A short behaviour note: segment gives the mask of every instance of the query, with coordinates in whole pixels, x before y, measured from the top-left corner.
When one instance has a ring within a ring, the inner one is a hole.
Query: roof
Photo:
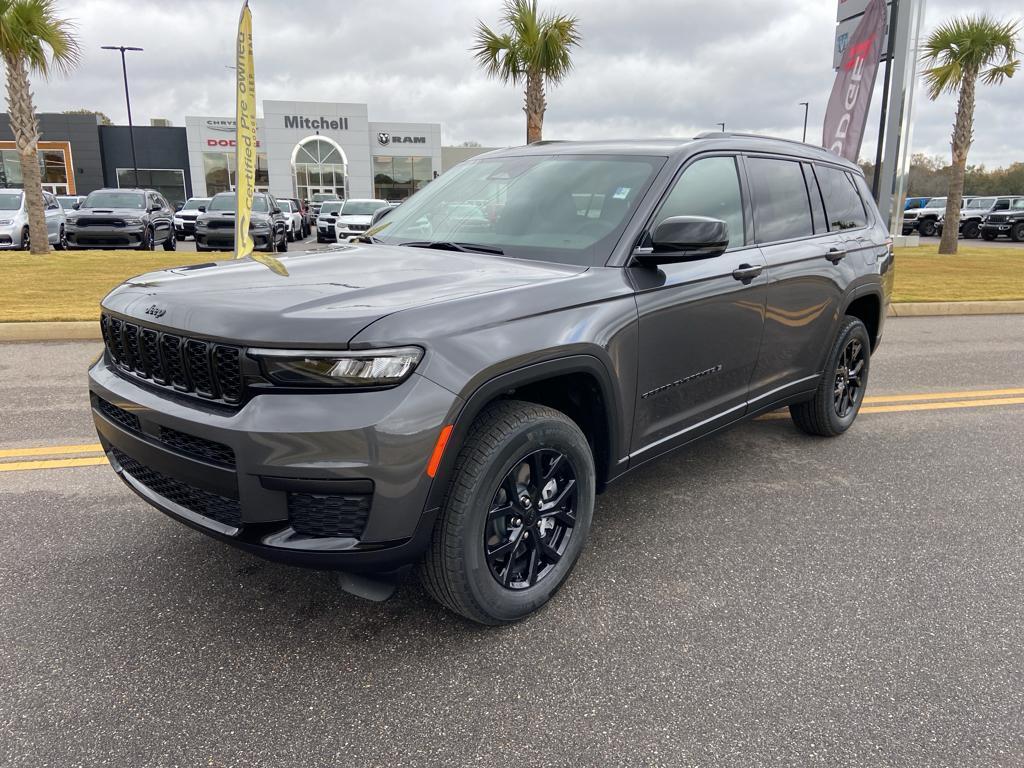
[[[821,147],[793,140],[752,134],[716,131],[702,133],[689,138],[608,140],[586,141],[541,141],[528,145],[498,150],[479,155],[475,159],[507,155],[594,154],[639,155],[674,157],[712,149],[757,152],[775,152],[811,160],[823,161],[847,166],[857,170],[856,165]]]

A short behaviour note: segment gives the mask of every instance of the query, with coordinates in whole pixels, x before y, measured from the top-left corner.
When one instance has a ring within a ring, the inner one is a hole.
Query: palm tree
[[[37,155],[39,133],[29,79],[29,71],[47,78],[54,69],[65,75],[78,63],[80,53],[78,43],[73,34],[73,25],[57,17],[54,0],[0,0],[0,54],[6,69],[9,120],[21,162],[23,183],[29,220],[32,254],[45,254],[49,252],[42,194],[40,168]]]
[[[1017,57],[1017,41],[1020,25],[1018,21],[1001,22],[983,14],[950,20],[935,29],[924,44],[922,62],[928,67],[923,74],[929,91],[929,98],[934,101],[943,93],[959,93],[957,109],[951,142],[952,154],[952,173],[950,181],[942,237],[939,248],[940,255],[957,253],[959,223],[967,157],[972,142],[976,85],[979,80],[984,84],[998,84],[1015,73],[1021,65]]]
[[[546,107],[545,84],[555,85],[562,81],[572,68],[572,48],[579,46],[581,40],[576,17],[548,13],[539,17],[536,0],[506,0],[501,22],[506,31],[498,33],[479,20],[475,37],[476,43],[472,48],[477,62],[489,76],[511,85],[525,84],[524,111],[527,117],[527,144],[541,140]]]

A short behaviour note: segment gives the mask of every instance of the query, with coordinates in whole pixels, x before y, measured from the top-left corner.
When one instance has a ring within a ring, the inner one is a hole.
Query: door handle
[[[747,264],[742,264],[732,272],[732,276],[745,284],[749,284],[753,279],[761,274],[763,270],[763,266],[754,266]]]
[[[847,251],[836,248],[830,248],[825,255],[825,258],[835,265],[847,255]]]

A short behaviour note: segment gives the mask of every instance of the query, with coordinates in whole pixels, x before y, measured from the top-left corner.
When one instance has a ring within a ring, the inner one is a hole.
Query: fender
[[[622,435],[622,425],[618,423],[618,400],[612,378],[605,365],[596,356],[581,354],[535,363],[495,376],[481,385],[465,399],[465,403],[452,422],[454,426],[430,489],[424,509],[430,511],[441,506],[450,483],[456,459],[464,443],[471,425],[485,406],[504,392],[538,381],[561,375],[584,373],[592,375],[598,383],[605,406],[605,416],[609,447],[607,466],[597,467],[598,489],[602,488],[608,479],[624,470],[613,457],[618,452],[617,447]]]

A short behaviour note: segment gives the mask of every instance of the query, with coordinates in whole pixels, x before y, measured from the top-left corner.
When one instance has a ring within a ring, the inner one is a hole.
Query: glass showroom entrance
[[[296,195],[299,199],[312,199],[314,194],[336,194],[341,200],[345,198],[347,161],[343,150],[332,140],[323,136],[312,136],[300,141],[293,151],[292,165]]]

